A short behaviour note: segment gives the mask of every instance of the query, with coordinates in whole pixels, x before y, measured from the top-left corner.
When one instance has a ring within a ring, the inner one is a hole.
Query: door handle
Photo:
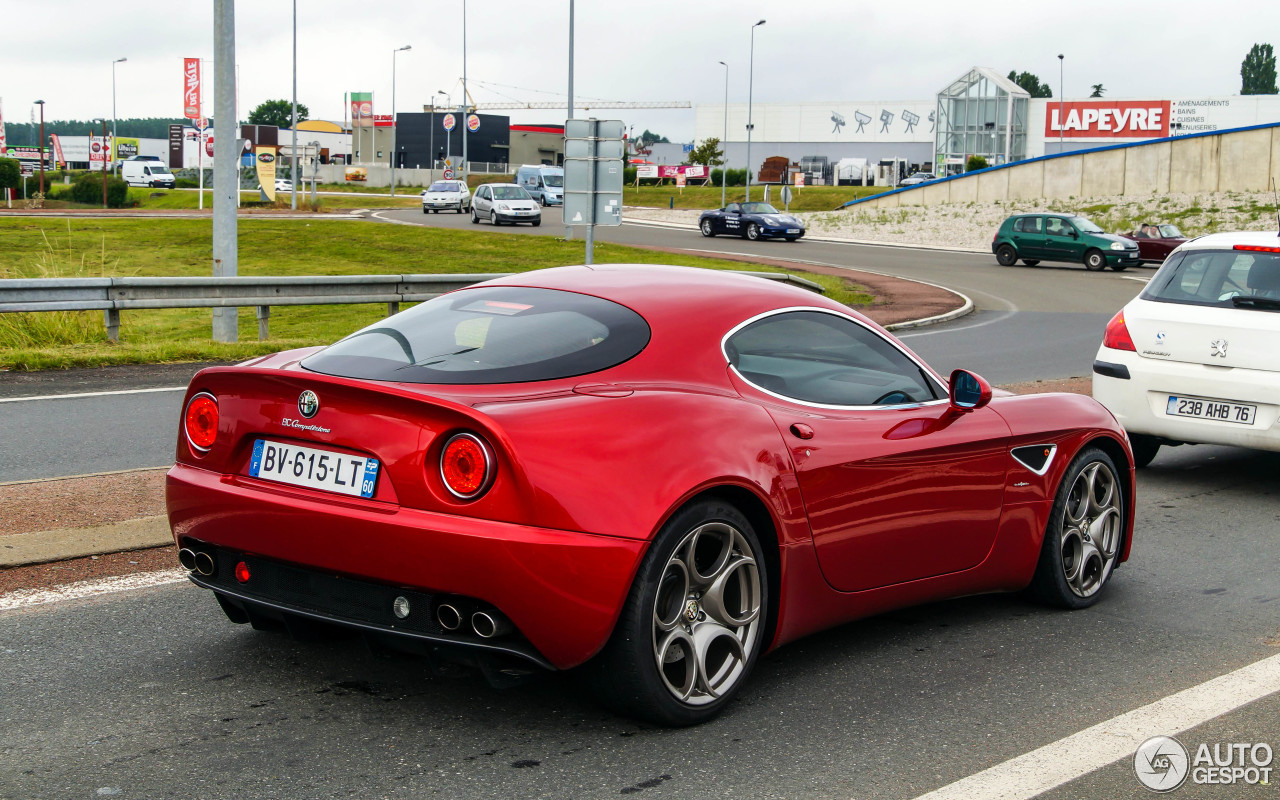
[[[814,437],[814,430],[808,425],[801,423],[792,423],[789,429],[792,434],[798,438],[804,440],[808,440]]]

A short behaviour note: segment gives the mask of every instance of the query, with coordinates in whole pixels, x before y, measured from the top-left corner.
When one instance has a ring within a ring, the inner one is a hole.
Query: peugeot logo
[[[319,409],[320,405],[318,397],[312,390],[305,390],[299,395],[298,402],[298,408],[301,415],[305,418],[309,419],[315,416]]]
[[[1228,342],[1224,339],[1216,339],[1210,342],[1210,356],[1215,357],[1226,358],[1227,354]]]

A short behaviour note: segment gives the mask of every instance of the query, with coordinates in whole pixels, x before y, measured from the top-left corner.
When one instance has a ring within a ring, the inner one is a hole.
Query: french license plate
[[[1255,421],[1257,409],[1256,405],[1243,404],[1211,399],[1169,396],[1166,411],[1168,415],[1227,422],[1250,425]]]
[[[374,494],[380,465],[378,460],[308,447],[259,439],[255,441],[250,466],[250,476],[281,483],[368,498]]]
[[[791,234],[799,234],[800,230],[797,228],[793,228],[791,229],[787,229],[786,233]]]

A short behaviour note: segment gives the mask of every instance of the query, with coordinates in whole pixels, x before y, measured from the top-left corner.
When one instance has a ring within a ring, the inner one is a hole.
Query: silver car
[[[472,202],[472,222],[477,223],[482,219],[487,219],[495,225],[506,223],[529,223],[535,227],[541,225],[541,208],[524,187],[510,183],[481,184],[475,191]]]

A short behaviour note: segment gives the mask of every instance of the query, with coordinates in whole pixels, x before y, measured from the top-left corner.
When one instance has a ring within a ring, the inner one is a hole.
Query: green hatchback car
[[[993,239],[992,250],[1001,266],[1010,266],[1020,259],[1028,266],[1034,266],[1043,260],[1084,264],[1089,271],[1100,271],[1109,266],[1116,272],[1141,263],[1137,242],[1107,233],[1085,217],[1070,214],[1032,213],[1011,216],[1003,222]]]

